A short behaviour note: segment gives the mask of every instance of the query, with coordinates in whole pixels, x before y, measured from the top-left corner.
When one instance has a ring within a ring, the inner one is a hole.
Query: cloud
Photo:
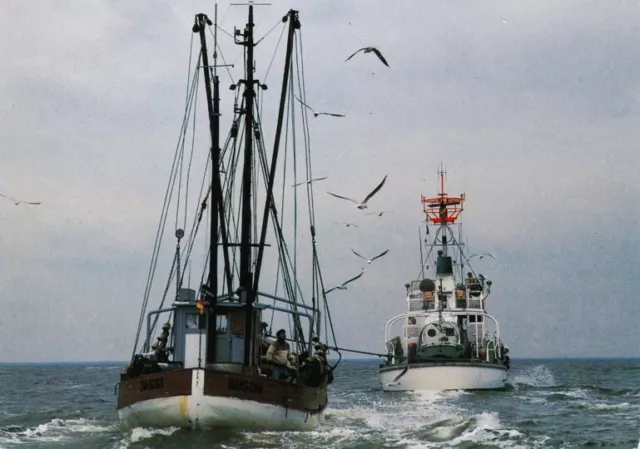
[[[609,329],[631,329],[638,318],[634,307],[640,188],[635,180],[640,160],[633,146],[638,139],[638,9],[635,5],[569,1],[556,4],[498,2],[480,6],[475,3],[411,2],[390,7],[388,2],[290,2],[301,13],[306,101],[315,108],[347,113],[347,118],[310,117],[313,175],[329,177],[316,185],[317,241],[327,287],[357,274],[362,267],[349,248],[371,255],[388,248],[389,254],[370,265],[362,279],[328,297],[341,346],[382,352],[384,324],[405,309],[404,284],[419,274],[418,227],[422,218],[420,194],[436,194],[438,163],[446,162],[448,190],[467,194],[463,228],[471,249],[494,252],[500,260],[477,262],[478,268],[495,282],[489,311],[500,320],[503,336],[514,356],[585,355],[638,355],[632,346],[618,345],[620,334]],[[37,8],[13,2],[0,19],[0,59],[4,62],[0,84],[0,193],[44,203],[36,208],[0,202],[0,358],[9,361],[126,359],[130,353],[164,192],[184,112],[193,13],[205,12],[214,17],[210,2],[159,3],[151,10],[141,5],[96,1]],[[266,36],[256,50],[257,77],[268,84],[262,117],[268,148],[272,145],[281,74],[284,39],[270,67],[283,25],[278,23],[290,5],[256,6],[256,36]],[[356,196],[366,194],[386,174],[390,178],[370,204],[370,209],[394,211],[383,217],[366,216],[324,191]],[[242,77],[242,48],[220,32],[221,51],[234,81]],[[210,141],[205,126],[195,139],[192,194],[198,189]],[[246,10],[220,3],[219,14],[225,31],[244,27]],[[153,299],[162,294],[174,243],[170,225]],[[221,69],[224,130],[228,129],[233,97],[229,73]],[[367,44],[378,46],[390,63],[389,69],[371,55],[360,55],[345,63],[347,55]],[[301,267],[308,252],[307,218],[300,222]],[[200,274],[204,242],[197,244],[192,285]],[[356,221],[361,228],[345,230],[334,221]],[[273,267],[265,269],[265,285],[273,284]],[[207,118],[201,107],[196,120],[203,126]],[[198,203],[192,195],[190,216]],[[304,283],[309,274],[300,268]]]

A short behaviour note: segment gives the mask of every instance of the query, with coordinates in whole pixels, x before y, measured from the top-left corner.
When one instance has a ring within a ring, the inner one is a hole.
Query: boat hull
[[[201,430],[226,428],[230,429],[273,430],[312,430],[322,423],[323,417],[323,411],[314,413],[290,410],[285,407],[232,398],[190,396],[183,396],[146,400],[118,410],[121,424],[126,428],[145,427],[160,428],[177,427]]]
[[[217,429],[278,430],[312,430],[322,423],[326,399],[326,388],[313,388],[276,381],[268,378],[220,372],[202,369],[189,369],[164,373],[150,374],[120,382],[119,387],[118,413],[121,425],[126,428],[143,427],[153,427],[158,428],[175,427],[195,429]],[[149,385],[159,387],[149,389]],[[143,394],[138,393],[143,387]]]
[[[404,365],[382,367],[379,371],[379,377],[383,391],[410,391],[433,390],[437,391],[450,390],[485,390],[504,389],[507,378],[507,369],[504,365],[479,362],[440,362],[409,364],[408,368]]]

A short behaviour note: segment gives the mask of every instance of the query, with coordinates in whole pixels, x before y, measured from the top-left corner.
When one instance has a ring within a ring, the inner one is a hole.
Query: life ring
[[[433,292],[431,291],[426,291],[428,292],[423,292],[423,300],[424,302],[428,302],[433,301]]]

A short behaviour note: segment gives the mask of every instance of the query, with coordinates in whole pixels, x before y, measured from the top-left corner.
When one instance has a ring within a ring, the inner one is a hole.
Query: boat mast
[[[224,209],[220,176],[220,149],[219,142],[220,138],[219,125],[220,116],[219,107],[220,100],[219,93],[219,79],[217,75],[217,4],[215,10],[214,51],[213,55],[214,61],[214,73],[212,81],[211,76],[205,33],[206,25],[212,26],[211,20],[204,14],[197,14],[193,31],[199,33],[201,44],[201,52],[205,81],[205,86],[211,138],[211,166],[212,174],[211,205],[209,273],[208,282],[210,310],[208,328],[215,329],[215,309],[218,292],[218,232],[220,231],[223,243],[223,252],[225,264],[225,272],[228,288],[231,289],[231,276],[229,258],[227,250],[228,244],[226,229],[224,218],[225,214]],[[207,363],[213,363],[215,359],[215,332],[207,332],[207,350],[206,359]]]
[[[268,225],[268,216],[270,211],[274,210],[275,204],[273,197],[273,190],[279,151],[279,146],[281,138],[287,98],[288,84],[290,76],[294,37],[295,30],[300,28],[300,24],[298,16],[298,11],[290,10],[287,15],[282,18],[283,22],[289,21],[289,25],[284,70],[279,108],[277,119],[272,157],[267,188],[267,192],[260,236],[254,283],[254,289],[258,291],[258,284],[260,276],[264,252],[266,236]]]
[[[253,51],[255,46],[253,36],[253,5],[249,4],[248,20],[244,33],[236,29],[235,34],[244,36],[243,41],[235,43],[245,46],[246,52],[246,79],[239,81],[245,85],[244,97],[245,131],[245,142],[242,181],[241,237],[240,250],[240,277],[241,301],[245,301],[245,333],[244,366],[249,367],[253,365],[252,351],[253,343],[253,304],[254,300],[253,277],[251,270],[251,256],[252,252],[251,235],[252,212],[251,205],[253,146],[253,129],[254,81]]]
[[[441,168],[439,172],[440,180],[440,191],[439,195],[441,199],[441,210],[440,235],[442,244],[443,252],[443,256],[447,256],[447,238],[446,234],[447,224],[447,215],[446,194],[444,190],[444,177],[445,173],[444,168],[441,164]]]
[[[422,237],[420,227],[418,227],[419,240],[420,250],[421,273],[421,279],[425,279],[424,265],[423,244],[424,243]]]

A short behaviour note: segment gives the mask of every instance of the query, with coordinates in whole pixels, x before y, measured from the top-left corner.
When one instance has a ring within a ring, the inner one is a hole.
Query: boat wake
[[[172,427],[164,429],[150,429],[138,427],[139,428],[134,428],[127,432],[126,436],[112,446],[111,449],[129,449],[133,444],[153,439],[159,437],[168,437],[179,431],[179,427]]]
[[[11,425],[0,427],[0,448],[27,443],[32,444],[71,441],[77,441],[79,434],[100,434],[113,431],[117,426],[83,418],[75,419],[61,419],[55,418],[48,422],[31,427],[27,427],[16,425]]]
[[[304,432],[249,434],[244,435],[254,444],[270,442],[279,446],[293,448],[314,447],[339,448],[360,447],[393,448],[399,447],[422,448],[435,448],[481,444],[499,448],[544,447],[545,438],[531,440],[518,430],[502,425],[496,412],[473,413],[458,404],[459,399],[472,393],[453,391],[449,392],[419,392],[388,396],[379,395],[367,401],[363,396],[353,393],[347,394],[335,405],[345,405],[349,402],[357,404],[343,408],[328,410],[326,425],[316,431]]]
[[[526,369],[513,375],[508,377],[507,384],[508,389],[522,390],[529,389],[534,389],[552,387],[558,386],[556,380],[550,370],[545,365],[538,365]]]

